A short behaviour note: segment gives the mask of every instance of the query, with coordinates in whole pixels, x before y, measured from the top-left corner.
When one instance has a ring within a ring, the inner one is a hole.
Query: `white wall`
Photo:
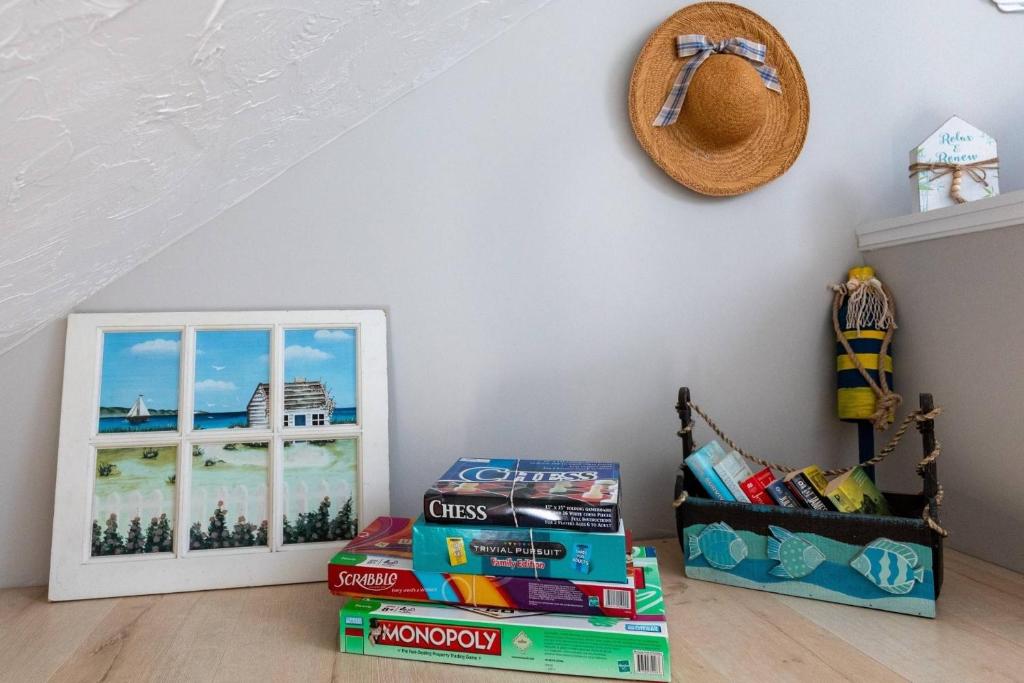
[[[0,353],[17,344],[33,329],[64,314],[83,299],[246,196],[301,159],[403,95],[426,82],[549,0],[385,0],[381,2],[337,2],[333,0],[177,0],[166,2],[135,0],[64,0],[57,2],[6,0],[0,9],[0,226],[9,226],[0,255]]]
[[[826,288],[857,260],[852,229],[863,220],[908,212],[907,151],[954,111],[999,138],[1006,192],[1024,175],[1023,143],[1011,138],[1024,93],[999,79],[1024,70],[1024,52],[1017,49],[1024,16],[1004,16],[988,2],[882,2],[758,1],[746,3],[775,23],[794,49],[808,79],[812,105],[809,136],[802,156],[786,176],[746,196],[721,200],[702,198],[672,183],[643,155],[630,130],[625,108],[628,73],[645,36],[680,3],[563,0],[545,8],[418,91],[404,98],[240,204],[85,302],[82,311],[382,306],[390,313],[392,424],[392,509],[397,514],[415,514],[423,488],[450,460],[462,455],[613,458],[624,462],[626,520],[642,537],[674,533],[669,489],[679,453],[673,404],[682,383],[742,442],[770,459],[830,464],[855,458],[852,429],[833,418],[834,365]],[[0,360],[0,378],[20,390],[0,394],[0,425],[9,436],[8,475],[0,480],[0,543],[23,551],[0,554],[0,573],[7,584],[45,580],[58,408],[62,326],[57,322]],[[952,518],[954,547],[975,531],[977,519]],[[956,481],[946,478],[949,509],[964,499]],[[986,51],[947,47],[985,41]]]

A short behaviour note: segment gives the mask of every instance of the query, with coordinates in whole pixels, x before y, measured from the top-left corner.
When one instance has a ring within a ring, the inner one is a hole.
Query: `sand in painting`
[[[114,555],[144,552],[170,552],[175,503],[176,446],[103,449],[97,451],[93,504],[93,555]]]
[[[358,474],[358,443],[356,438],[317,441],[313,440],[285,442],[283,461],[284,477],[283,487],[284,527],[284,540],[285,544],[353,539],[358,526],[357,478]]]

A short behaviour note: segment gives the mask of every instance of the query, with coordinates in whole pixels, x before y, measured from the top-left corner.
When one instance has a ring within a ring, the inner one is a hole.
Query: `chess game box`
[[[328,585],[331,592],[341,596],[424,602],[436,602],[476,607],[490,607],[575,614],[632,618],[637,616],[637,591],[644,588],[643,560],[637,560],[625,584],[576,580],[488,576],[446,572],[418,572],[413,569],[411,537],[412,519],[381,516],[363,530],[355,540],[332,558],[328,566]]]
[[[600,616],[563,615],[493,608],[473,608],[361,598],[349,600],[340,611],[340,650],[346,653],[504,669],[613,678],[625,680],[671,681],[670,649],[657,565],[652,549],[645,549],[650,560],[641,559],[647,579],[646,587],[636,593],[645,618],[629,619]]]
[[[504,526],[614,532],[620,527],[619,506],[620,477],[618,463],[555,460],[480,459],[463,458],[459,460],[427,490],[424,496],[424,518],[431,524],[482,526]]]
[[[569,530],[485,526],[481,527],[451,526],[426,523],[422,515],[412,527],[414,570],[418,572],[455,572],[468,574],[582,580],[625,583],[627,579],[630,538],[621,524],[615,533],[584,532]]]

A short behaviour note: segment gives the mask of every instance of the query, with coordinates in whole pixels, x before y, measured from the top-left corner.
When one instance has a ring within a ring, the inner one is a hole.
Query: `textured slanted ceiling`
[[[0,0],[0,354],[110,281],[244,197],[304,157],[401,96],[436,75],[550,0],[406,0],[402,1],[228,0]]]

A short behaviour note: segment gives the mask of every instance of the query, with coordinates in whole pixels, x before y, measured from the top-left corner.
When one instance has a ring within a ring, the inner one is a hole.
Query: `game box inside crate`
[[[892,516],[832,512],[712,500],[682,462],[676,477],[674,499],[681,502],[676,508],[676,521],[687,577],[730,585],[932,618],[942,582],[942,536],[922,518],[927,507],[935,519],[937,486],[934,461],[924,470],[925,492],[917,495],[886,493]],[[681,388],[678,408],[683,424],[683,458],[692,451],[689,391]],[[927,454],[935,447],[931,419],[919,424]],[[931,396],[922,394],[922,411],[931,411]],[[819,561],[806,563],[801,560],[812,555]]]

